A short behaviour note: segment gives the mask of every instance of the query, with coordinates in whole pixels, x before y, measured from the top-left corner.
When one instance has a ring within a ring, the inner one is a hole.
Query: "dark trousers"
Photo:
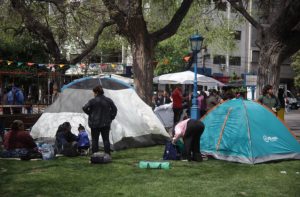
[[[99,151],[99,147],[98,142],[99,144],[99,138],[101,132],[101,134],[104,146],[104,152],[108,154],[110,154],[110,147],[109,136],[110,126],[105,126],[107,127],[97,128],[91,128],[92,144],[92,153],[98,152]]]
[[[200,152],[200,138],[203,132],[205,127],[203,123],[199,120],[194,120],[192,119],[188,121],[186,131],[184,136],[183,137],[185,151],[183,156],[185,156],[189,161],[193,160],[197,161],[201,161],[202,159]]]
[[[12,110],[13,110],[13,114],[21,114],[22,112],[22,107],[13,107]]]
[[[174,120],[173,118],[174,123],[174,127],[180,120],[180,118],[183,110],[181,109],[183,108],[173,108],[174,116]]]
[[[200,111],[199,109],[200,114],[200,118],[201,118],[206,114],[206,110],[201,109]]]
[[[3,114],[11,114],[11,108],[9,107],[3,107]]]

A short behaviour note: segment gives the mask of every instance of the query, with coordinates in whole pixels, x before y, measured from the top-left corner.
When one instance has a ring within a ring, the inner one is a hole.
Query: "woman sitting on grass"
[[[55,141],[56,147],[56,153],[61,154],[62,154],[65,156],[78,156],[79,154],[77,151],[77,136],[75,135],[71,132],[71,128],[72,128],[69,122],[65,122],[59,126],[56,135],[56,143]]]
[[[33,139],[28,132],[24,130],[24,125],[22,121],[20,120],[14,120],[11,126],[11,131],[7,132],[4,137],[4,146],[5,150],[1,156],[5,157],[19,158],[24,159],[41,158],[42,155],[38,152],[38,149],[36,144]]]

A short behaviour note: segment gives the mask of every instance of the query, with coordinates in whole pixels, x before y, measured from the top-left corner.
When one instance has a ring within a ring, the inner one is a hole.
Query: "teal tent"
[[[300,144],[296,139],[292,132],[268,109],[262,105],[254,101],[238,99],[234,99],[225,102],[212,109],[202,120],[205,125],[205,129],[200,141],[201,147],[201,153],[213,156],[217,159],[252,164],[265,162],[274,160],[287,159],[300,159]]]

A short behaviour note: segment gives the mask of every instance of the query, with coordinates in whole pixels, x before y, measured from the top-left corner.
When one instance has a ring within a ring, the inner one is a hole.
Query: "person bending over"
[[[203,132],[205,127],[203,123],[199,120],[190,119],[186,119],[178,123],[175,127],[175,133],[171,143],[175,144],[182,136],[184,144],[184,149],[183,158],[185,158],[189,161],[202,161],[202,157],[200,153],[200,138]]]

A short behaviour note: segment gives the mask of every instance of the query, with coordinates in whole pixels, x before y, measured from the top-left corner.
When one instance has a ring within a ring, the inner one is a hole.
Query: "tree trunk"
[[[152,66],[153,59],[153,55],[154,47],[152,43],[149,39],[145,39],[145,36],[136,36],[140,38],[140,39],[131,44],[133,58],[133,62],[134,80],[136,91],[140,98],[144,101],[149,105],[150,105],[152,101],[153,81],[153,64]]]
[[[280,66],[283,60],[280,58],[283,45],[279,42],[275,40],[267,39],[265,39],[261,45],[260,55],[259,60],[258,77],[258,81],[257,92],[260,96],[262,94],[262,90],[265,85],[269,84],[273,86],[274,94],[277,94],[277,91],[279,87],[280,79]]]

